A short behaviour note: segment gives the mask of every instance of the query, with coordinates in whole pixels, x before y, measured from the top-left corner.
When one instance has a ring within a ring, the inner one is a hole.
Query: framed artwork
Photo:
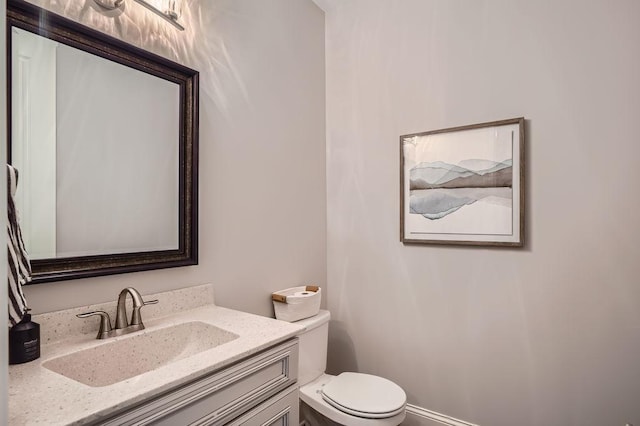
[[[522,247],[524,242],[524,117],[431,131],[400,136],[400,238],[403,243],[448,244],[486,246],[503,246]]]

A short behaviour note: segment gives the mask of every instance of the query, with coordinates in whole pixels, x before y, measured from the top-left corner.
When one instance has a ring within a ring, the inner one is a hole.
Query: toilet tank
[[[320,310],[318,314],[312,317],[295,322],[296,324],[305,326],[305,330],[298,335],[299,341],[299,353],[298,384],[302,386],[321,376],[325,372],[327,360],[328,328],[330,317],[330,312],[325,310]]]

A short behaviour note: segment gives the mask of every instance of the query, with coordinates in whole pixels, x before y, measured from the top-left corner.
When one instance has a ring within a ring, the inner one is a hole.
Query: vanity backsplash
[[[87,334],[93,334],[97,331],[99,322],[97,318],[88,318],[84,319],[76,318],[77,314],[89,311],[106,311],[111,318],[115,318],[118,293],[114,293],[113,300],[98,304],[94,304],[48,313],[33,315],[33,320],[40,324],[41,344],[50,344]],[[166,292],[142,295],[147,299],[158,299],[158,304],[144,306],[144,317],[146,321],[207,305],[214,305],[214,287],[210,283]],[[127,304],[127,312],[131,312],[133,302],[128,297]]]

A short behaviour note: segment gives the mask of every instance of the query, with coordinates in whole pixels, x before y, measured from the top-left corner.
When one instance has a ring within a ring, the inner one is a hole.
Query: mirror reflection
[[[20,172],[16,201],[26,247],[33,259],[42,259],[166,250],[179,249],[179,228],[180,158],[178,141],[180,137],[180,85],[13,26],[11,53],[11,109],[11,162]]]

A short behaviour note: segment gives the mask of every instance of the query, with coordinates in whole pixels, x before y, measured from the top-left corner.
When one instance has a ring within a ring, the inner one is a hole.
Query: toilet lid
[[[376,376],[359,373],[351,373],[347,372],[339,375],[334,378],[322,388],[322,396],[325,401],[341,411],[358,416],[368,418],[382,418],[394,416],[404,410],[406,402],[406,394],[398,385],[386,379]]]

